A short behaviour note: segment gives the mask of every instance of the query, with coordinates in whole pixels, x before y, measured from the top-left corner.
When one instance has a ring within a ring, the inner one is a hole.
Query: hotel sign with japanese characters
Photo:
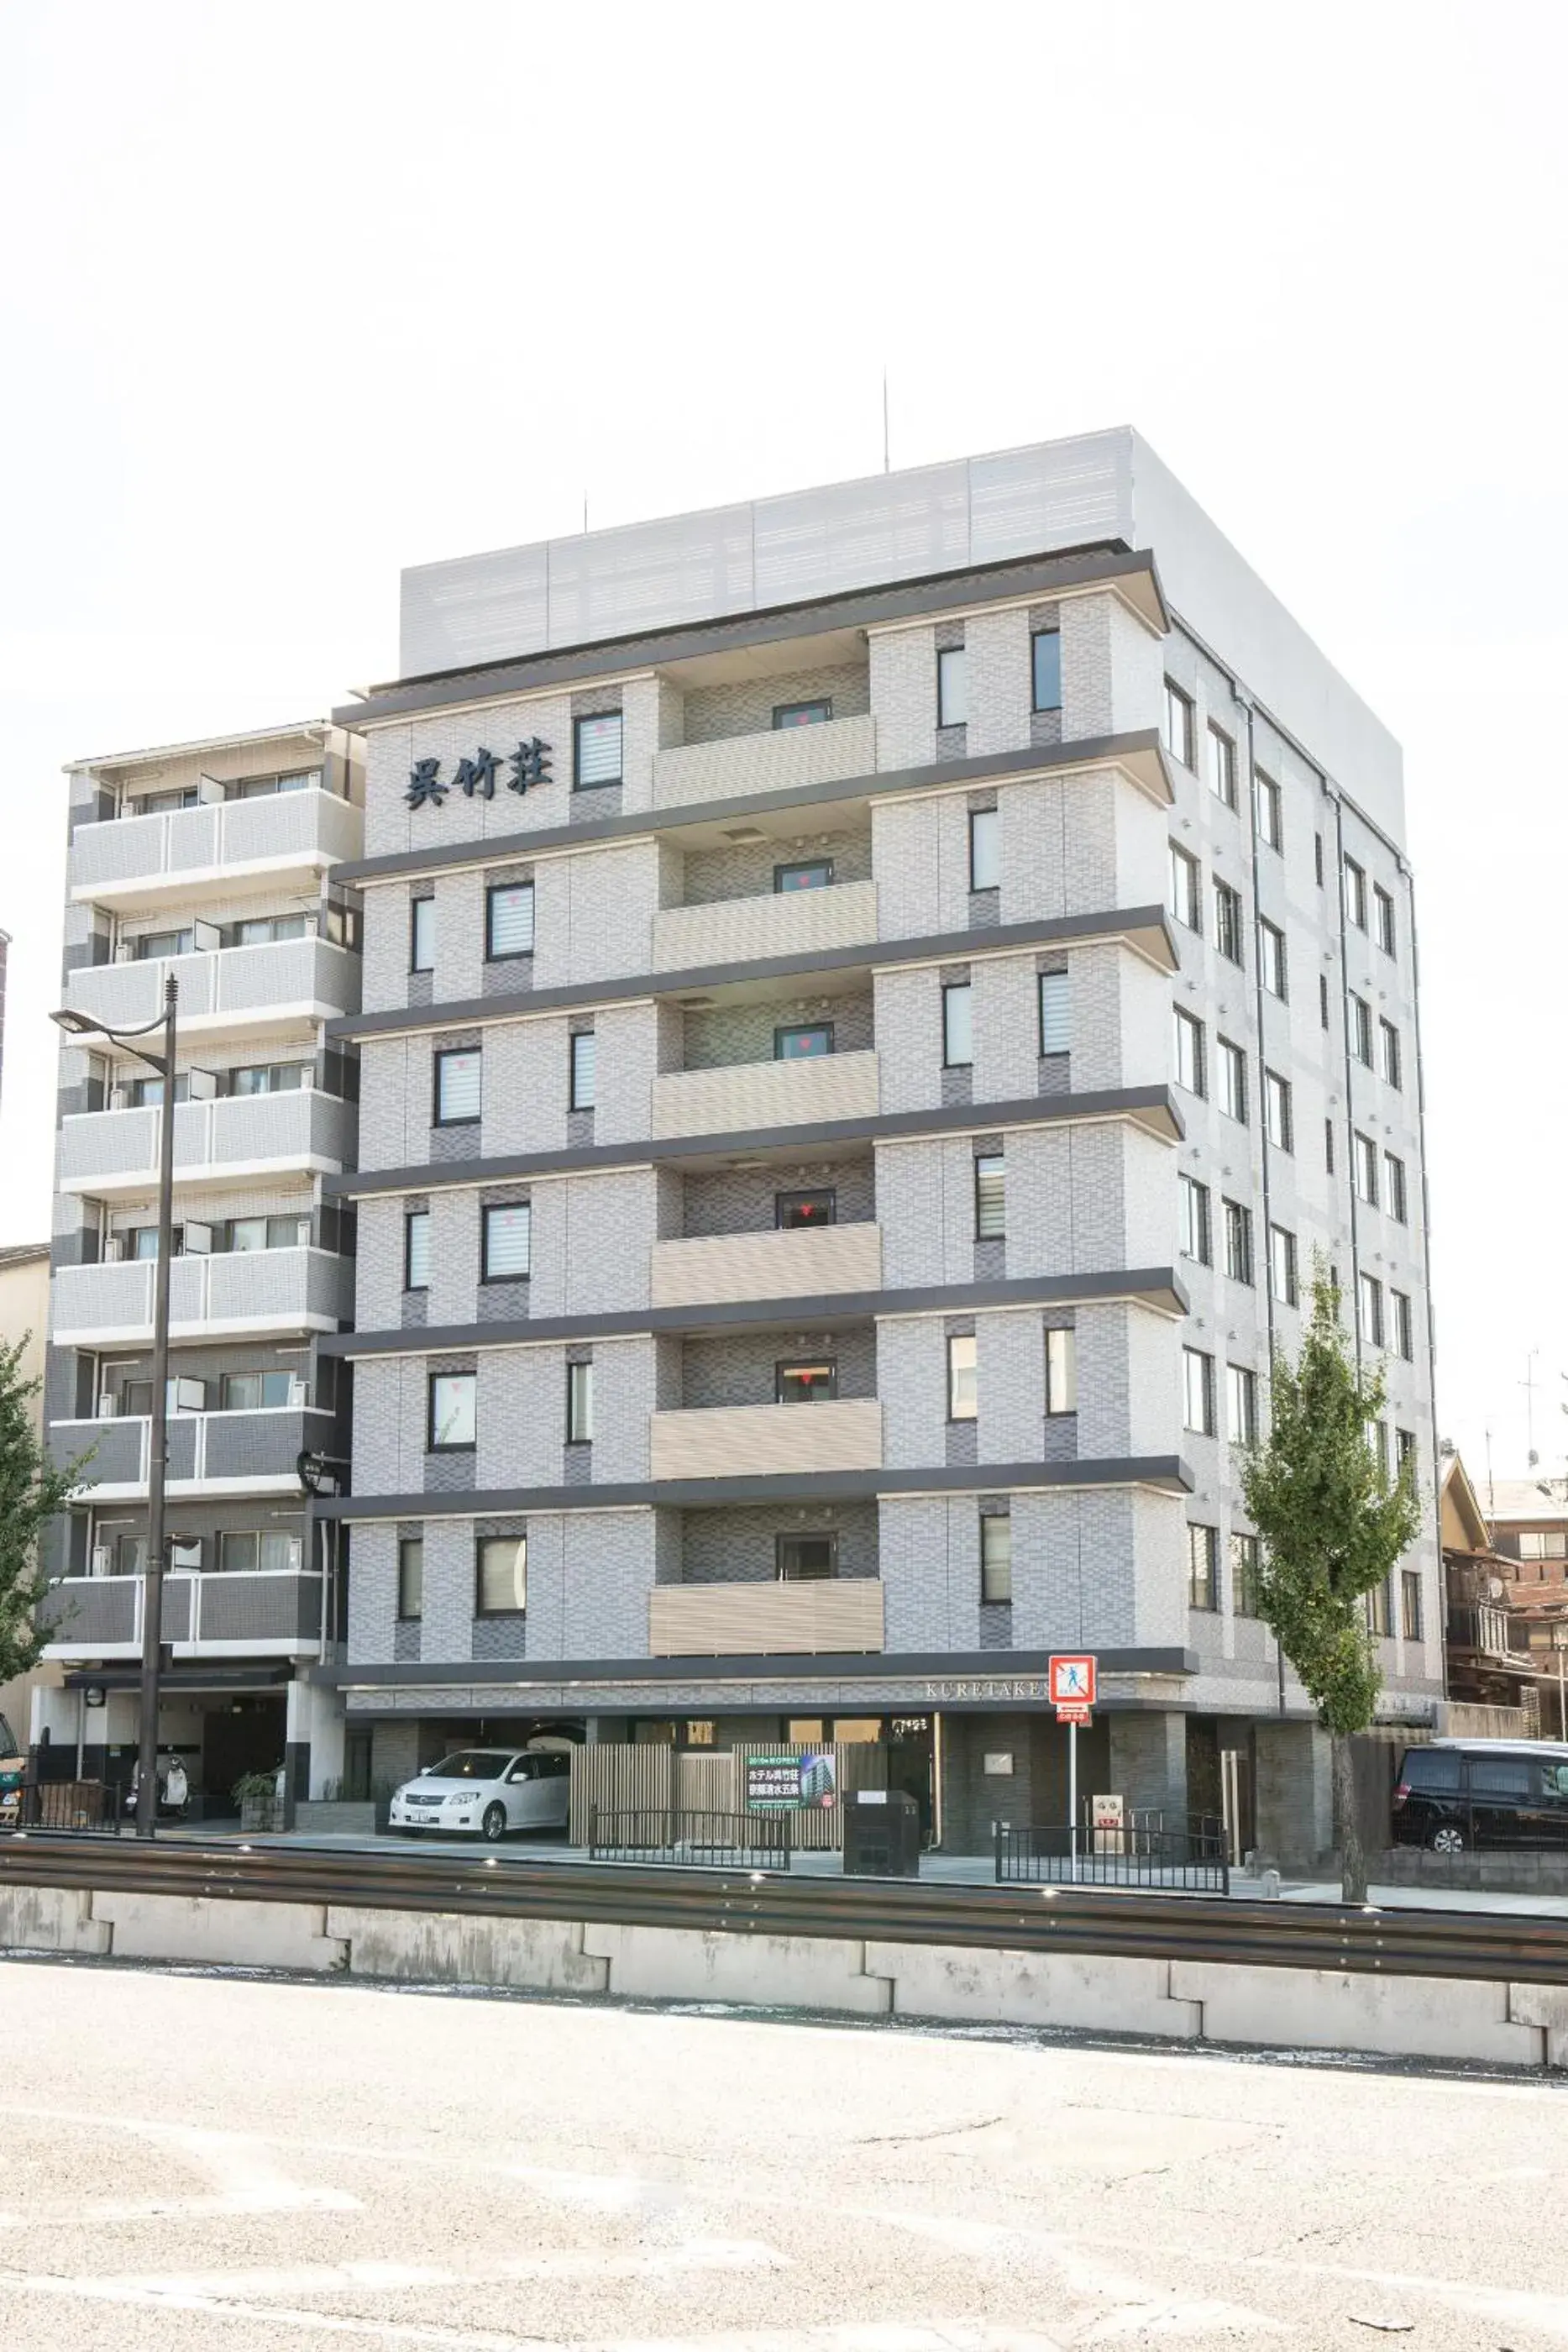
[[[521,796],[532,787],[550,782],[552,746],[537,737],[520,741],[510,754],[497,754],[484,746],[456,761],[450,776],[443,776],[441,759],[433,756],[416,760],[411,770],[405,798],[411,810],[428,805],[442,806],[449,791],[460,792],[468,798],[493,799],[498,778],[507,789]]]

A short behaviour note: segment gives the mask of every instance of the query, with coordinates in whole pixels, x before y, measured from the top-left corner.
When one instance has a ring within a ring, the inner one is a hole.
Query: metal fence
[[[591,1811],[588,1845],[591,1858],[679,1866],[705,1866],[789,1870],[790,1863],[789,1825],[788,1816],[666,1809],[602,1811],[596,1806]]]
[[[1132,1813],[1119,1828],[1094,1828],[1086,1816],[1075,1832],[1069,1824],[1022,1827],[994,1823],[995,1877],[998,1883],[1057,1884],[1227,1895],[1230,1877],[1224,1823],[1209,1816],[1195,1816],[1183,1826],[1168,1826],[1165,1815]]]
[[[62,1832],[101,1832],[118,1827],[117,1801],[122,1793],[116,1786],[98,1780],[24,1781],[19,1784],[11,1801],[0,1796],[0,1828]]]

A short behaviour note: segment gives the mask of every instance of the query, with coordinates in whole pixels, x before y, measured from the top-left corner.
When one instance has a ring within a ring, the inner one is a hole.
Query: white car
[[[563,1748],[478,1748],[457,1751],[396,1789],[390,1804],[389,1823],[393,1832],[438,1831],[444,1833],[475,1833],[494,1843],[511,1831],[564,1828],[569,1819],[570,1755]]]

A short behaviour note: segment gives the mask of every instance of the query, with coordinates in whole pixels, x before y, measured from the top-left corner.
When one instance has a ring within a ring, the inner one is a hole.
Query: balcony
[[[656,1586],[649,1597],[649,1650],[652,1656],[686,1656],[880,1653],[884,1645],[883,1583],[876,1578],[857,1578],[785,1582],[746,1582]]]
[[[875,720],[870,714],[805,726],[774,729],[657,751],[653,764],[653,805],[664,809],[830,782],[873,773],[876,763]]]
[[[267,1095],[180,1103],[175,1111],[175,1181],[185,1188],[266,1181],[279,1174],[333,1172],[352,1165],[357,1134],[357,1107],[313,1088]],[[59,1189],[103,1196],[144,1192],[156,1181],[160,1114],[154,1107],[77,1114],[62,1122],[58,1165]]]
[[[1531,1627],[1521,1617],[1507,1608],[1482,1603],[1449,1607],[1447,1637],[1451,1647],[1474,1650],[1478,1654],[1525,1669],[1531,1639]]]
[[[339,1330],[352,1315],[353,1260],[312,1246],[180,1257],[171,1266],[171,1335],[175,1340]],[[152,1342],[153,1263],[139,1261],[61,1267],[54,1277],[51,1338],[57,1345],[136,1347]]]
[[[263,945],[232,948],[168,959],[81,967],[68,976],[66,1004],[113,1027],[126,1027],[154,1020],[162,1010],[165,977],[172,972],[178,983],[181,1033],[276,1028],[289,1020],[318,1020],[360,1009],[361,961],[358,954],[317,937]]]
[[[322,1621],[321,1576],[291,1570],[172,1575],[162,1584],[162,1633],[178,1660],[260,1656],[308,1657],[319,1650]],[[60,1661],[141,1656],[144,1580],[140,1574],[65,1579],[50,1586],[39,1611],[40,1626],[53,1633],[44,1654]]]
[[[338,795],[316,789],[80,825],[68,853],[68,883],[70,898],[109,908],[150,907],[199,896],[220,879],[225,889],[252,876],[281,889],[305,887],[334,863],[363,855],[363,810]]]
[[[168,1423],[168,1489],[171,1499],[273,1493],[298,1496],[298,1457],[303,1449],[331,1451],[334,1416],[315,1407],[287,1406],[249,1411],[171,1414]],[[146,1494],[149,1471],[151,1423],[146,1416],[53,1422],[48,1432],[50,1457],[62,1465],[93,1448],[78,1492],[100,1506],[135,1499]]]
[[[883,1458],[881,1404],[876,1399],[831,1401],[820,1403],[707,1408],[656,1412],[649,1416],[651,1475],[656,1480],[686,1480],[752,1475],[797,1475],[812,1473],[879,1468]]]
[[[651,1255],[651,1304],[656,1307],[796,1298],[876,1291],[882,1284],[882,1235],[878,1224],[863,1223],[791,1231],[768,1230],[654,1243]]]
[[[877,912],[875,883],[867,881],[816,888],[767,893],[732,900],[659,910],[653,917],[653,968],[657,971],[694,971],[733,962],[798,956],[869,943],[876,938]]]
[[[743,1132],[795,1126],[810,1126],[873,1116],[879,1106],[878,1056],[871,1050],[790,1061],[775,1060],[659,1075],[653,1083],[652,1123],[654,1139]]]

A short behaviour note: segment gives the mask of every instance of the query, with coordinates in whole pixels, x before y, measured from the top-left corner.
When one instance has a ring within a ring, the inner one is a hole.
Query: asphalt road
[[[1029,2352],[1069,2345],[1489,2347],[1568,2344],[1568,2086],[1368,2072],[890,2030],[10,1960],[0,1964],[0,2346],[7,2352],[246,2352],[313,2344],[486,2352],[560,2346],[659,2352]]]

